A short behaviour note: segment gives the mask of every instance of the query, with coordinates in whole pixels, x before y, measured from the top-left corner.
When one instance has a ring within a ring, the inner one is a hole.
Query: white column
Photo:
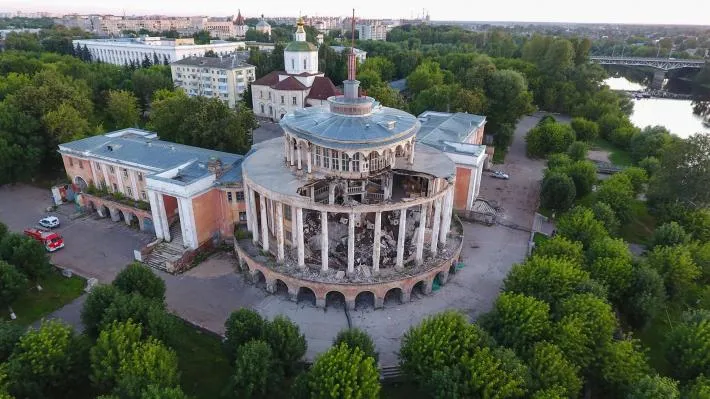
[[[321,249],[322,267],[322,271],[328,271],[328,226],[327,211],[321,211],[321,223],[322,227],[321,238]]]
[[[255,194],[254,190],[251,187],[249,190],[250,202],[250,206],[249,210],[252,215],[252,240],[255,245],[258,243],[259,230],[258,229],[259,227],[257,211],[256,207]]]
[[[420,215],[419,228],[417,232],[416,243],[416,247],[415,260],[418,266],[423,263],[423,250],[425,234],[426,224],[426,216],[427,210],[425,204],[421,204]]]
[[[384,200],[388,200],[391,198],[391,194],[389,182],[390,178],[386,176],[383,179],[382,183],[384,194]]]
[[[442,199],[440,198],[435,201],[434,208],[433,222],[431,240],[431,245],[430,249],[432,254],[435,255],[437,254],[438,237],[440,228],[441,214],[441,205]]]
[[[123,168],[119,167],[115,167],[117,179],[118,191],[124,194],[125,194],[125,189],[123,179]]]
[[[164,239],[163,226],[161,218],[161,212],[160,205],[157,198],[156,193],[149,191],[148,196],[150,204],[152,217],[152,221],[155,232],[157,238]]]
[[[310,173],[312,172],[312,155],[313,157],[311,146],[307,146],[309,147],[307,153],[306,151],[307,161],[307,172]]]
[[[260,205],[261,217],[260,222],[262,229],[262,247],[264,251],[269,251],[269,237],[267,215],[266,209],[267,205],[267,199],[262,195],[260,198]]]
[[[163,232],[163,236],[164,240],[169,241],[171,240],[169,228],[169,222],[166,211],[164,202],[163,193],[155,193],[158,204],[158,208],[160,215],[160,220]]]
[[[108,172],[108,166],[107,164],[103,164],[102,166],[102,170],[104,178],[104,182],[106,186],[106,189],[110,192],[114,191],[113,190],[111,183],[109,179]]]
[[[284,155],[287,165],[290,161],[290,155],[289,146],[290,140],[287,135],[284,138]]]
[[[442,245],[446,244],[447,237],[450,227],[452,214],[453,198],[453,187],[450,187],[447,192],[444,198],[443,205],[442,220],[442,224],[439,235],[439,241]]]
[[[274,202],[275,210],[275,217],[277,245],[277,260],[282,263],[284,259],[284,240],[283,217],[283,204],[280,202]]]
[[[130,179],[133,197],[134,200],[139,200],[140,196],[138,192],[137,185],[136,172],[134,171],[129,171],[129,175]]]
[[[373,266],[372,271],[375,273],[379,272],[380,253],[381,245],[381,212],[376,212],[375,215],[374,238],[373,243]]]
[[[298,264],[299,268],[305,268],[305,255],[303,227],[303,209],[298,207],[295,214],[296,220],[297,248],[298,256]]]
[[[412,140],[410,144],[410,151],[408,155],[408,162],[411,166],[414,162],[414,140]]]
[[[249,188],[245,183],[244,185],[244,195],[246,212],[247,220],[247,227],[248,231],[252,231],[252,225],[251,204],[250,190]]]
[[[399,228],[397,246],[397,252],[395,268],[399,269],[403,268],[403,263],[404,249],[406,230],[406,216],[407,208],[400,210],[399,224]]]
[[[302,168],[302,150],[301,145],[298,145],[297,143],[297,149],[296,147],[297,155],[297,162],[298,162],[297,166],[300,171]]]
[[[289,138],[288,147],[289,145],[289,150],[290,158],[289,156],[290,165],[293,166],[295,165],[295,157],[293,145],[293,143]]]
[[[185,246],[191,249],[197,249],[199,243],[198,241],[197,232],[194,215],[192,199],[190,198],[179,198],[178,203],[180,215],[180,220],[183,238],[184,247]]]
[[[89,159],[89,163],[92,171],[92,176],[94,181],[94,185],[98,188],[99,188],[99,182],[96,171],[95,162],[90,160]]]
[[[334,204],[335,185],[333,183],[329,183],[328,199],[328,203],[330,204]]]
[[[355,220],[354,213],[349,213],[348,228],[348,258],[347,273],[351,275],[354,271],[354,256],[355,236],[354,232],[355,226]]]

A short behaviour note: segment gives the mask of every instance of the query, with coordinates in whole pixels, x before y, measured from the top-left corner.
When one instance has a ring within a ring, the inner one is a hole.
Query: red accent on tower
[[[355,80],[356,74],[356,61],[354,49],[355,43],[354,45],[355,35],[354,31],[355,29],[355,9],[353,9],[353,14],[351,24],[351,50],[349,55],[348,64],[348,80]]]

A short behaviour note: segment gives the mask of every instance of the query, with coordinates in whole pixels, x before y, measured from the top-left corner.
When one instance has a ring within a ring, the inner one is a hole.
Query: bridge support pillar
[[[652,89],[662,89],[663,87],[664,82],[666,73],[666,71],[662,70],[655,70],[654,73],[653,80],[651,86]]]

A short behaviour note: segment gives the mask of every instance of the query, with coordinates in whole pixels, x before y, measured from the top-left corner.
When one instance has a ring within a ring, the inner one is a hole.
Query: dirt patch
[[[197,266],[184,273],[184,275],[193,277],[206,278],[218,277],[235,273],[235,265],[236,261],[232,253],[218,252]]]
[[[610,153],[609,151],[601,150],[590,150],[588,153],[587,157],[589,160],[601,162],[610,163]]]

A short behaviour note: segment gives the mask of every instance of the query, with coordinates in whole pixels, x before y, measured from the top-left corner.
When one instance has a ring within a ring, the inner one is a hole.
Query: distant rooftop
[[[318,51],[317,47],[313,44],[309,42],[301,41],[293,41],[287,45],[284,51],[291,52],[312,52]]]
[[[334,50],[336,52],[341,53],[345,50],[348,50],[349,53],[350,47],[348,46],[330,46],[330,48]],[[355,54],[357,55],[362,54],[366,54],[367,52],[363,50],[356,48],[355,49]]]
[[[417,140],[439,148],[443,142],[462,143],[477,129],[486,124],[486,117],[467,113],[450,113],[427,111],[420,114],[418,118],[422,125],[417,135]]]
[[[178,65],[197,66],[213,68],[226,69],[243,68],[252,67],[254,66],[246,63],[244,58],[237,56],[227,56],[223,57],[187,57],[170,64],[173,65]]]
[[[391,81],[388,83],[391,88],[399,92],[401,92],[405,90],[407,86],[406,85],[406,77],[405,79],[401,79],[393,81]]]
[[[227,183],[241,181],[241,173],[236,174],[231,171],[239,168],[244,157],[241,155],[189,146],[160,140],[156,133],[136,128],[127,128],[102,135],[90,137],[59,145],[60,153],[75,154],[81,156],[98,158],[124,165],[151,170],[156,174],[178,167],[182,166],[178,174],[172,180],[179,183],[186,184],[198,180],[211,174],[207,168],[207,162],[217,159],[222,163],[225,173],[218,179],[218,183]]]

